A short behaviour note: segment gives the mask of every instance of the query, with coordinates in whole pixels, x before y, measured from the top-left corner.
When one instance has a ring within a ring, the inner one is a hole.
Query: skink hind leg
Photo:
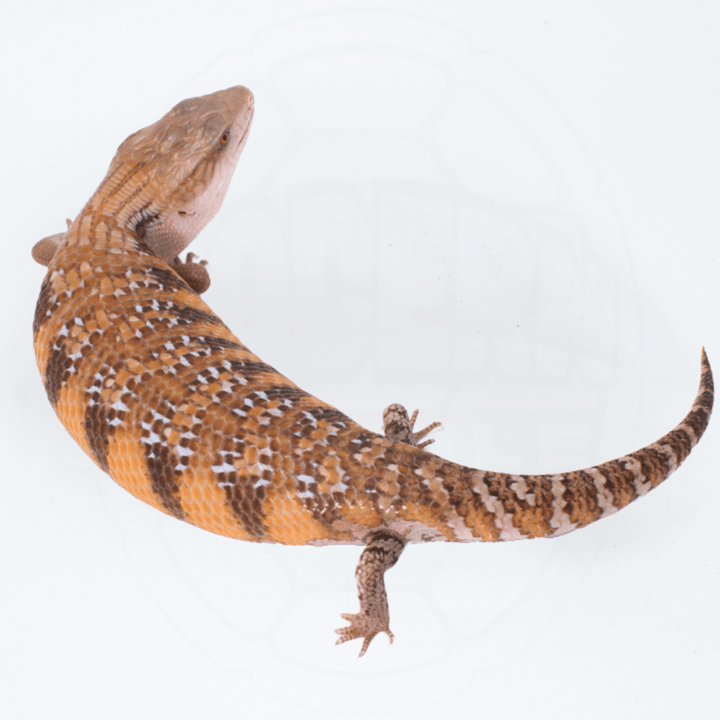
[[[364,655],[374,637],[381,632],[386,632],[392,644],[394,637],[389,628],[389,613],[383,573],[397,562],[406,544],[399,538],[388,533],[379,532],[372,536],[362,553],[356,571],[356,576],[360,606],[360,612],[356,614],[342,614],[342,618],[351,624],[347,627],[334,631],[340,636],[335,644],[339,644],[358,638],[364,638],[359,657]]]
[[[395,535],[380,531],[371,536],[360,558],[356,571],[356,576],[360,606],[360,612],[356,614],[341,614],[342,618],[350,623],[348,627],[337,629],[336,633],[340,636],[336,644],[340,644],[358,638],[365,638],[359,656],[364,655],[372,639],[380,632],[386,632],[392,644],[394,637],[389,628],[389,612],[384,580],[384,573],[397,562],[405,546],[404,541]],[[414,427],[418,413],[417,409],[410,418],[405,407],[399,404],[392,404],[384,410],[383,417],[384,434],[391,440],[403,442],[412,446],[423,447],[433,442],[432,438],[421,443],[419,441],[434,429],[442,425],[437,421],[422,430],[415,432]]]
[[[414,427],[419,411],[415,410],[410,418],[406,409],[402,404],[392,404],[383,411],[383,429],[386,436],[390,439],[422,448],[434,442],[434,438],[418,442],[433,430],[442,426],[440,422],[433,422],[422,430],[414,431]]]

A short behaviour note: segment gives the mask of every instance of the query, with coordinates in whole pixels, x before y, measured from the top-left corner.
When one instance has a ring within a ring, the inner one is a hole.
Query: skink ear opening
[[[160,224],[159,215],[143,207],[132,219],[130,226],[134,233],[140,238],[144,240],[147,238],[150,229]]]

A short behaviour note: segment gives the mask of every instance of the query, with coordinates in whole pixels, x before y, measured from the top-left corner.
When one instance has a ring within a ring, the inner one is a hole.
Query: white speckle
[[[596,467],[592,467],[586,471],[593,479],[597,492],[597,500],[604,516],[614,513],[618,510],[613,504],[613,495],[605,488],[606,478],[598,471]]]
[[[141,421],[141,426],[143,430],[149,431],[149,438],[142,438],[142,442],[153,444],[160,441],[160,437],[155,433],[151,429],[150,424],[145,423]]]
[[[470,542],[477,539],[473,535],[471,529],[467,527],[459,516],[453,514],[453,518],[448,518],[448,524],[453,530],[455,535],[455,539],[460,542]],[[509,539],[516,539],[514,538],[506,538]]]
[[[553,514],[550,521],[550,525],[554,530],[551,536],[555,537],[571,531],[576,528],[576,524],[571,522],[567,514],[564,510],[566,502],[562,497],[566,489],[566,478],[561,475],[554,475],[550,477],[551,483],[551,491],[554,497],[553,506]]]
[[[211,468],[215,473],[228,472],[235,472],[235,466],[225,462],[221,465],[212,465]]]
[[[499,538],[504,541],[509,541],[521,539],[526,536],[517,528],[513,524],[511,515],[507,515],[502,518],[496,524],[499,530]]]
[[[646,449],[652,449],[663,453],[667,456],[669,461],[668,468],[668,475],[675,471],[677,468],[677,458],[673,449],[669,446],[659,442],[648,445]],[[620,458],[621,462],[624,458]]]
[[[520,500],[526,500],[528,488],[526,478],[518,475],[512,475],[511,477],[510,488],[513,490]]]

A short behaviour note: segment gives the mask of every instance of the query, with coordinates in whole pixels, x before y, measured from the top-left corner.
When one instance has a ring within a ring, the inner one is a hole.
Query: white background
[[[340,613],[357,610],[353,573],[360,548],[292,548],[244,544],[203,533],[146,507],[120,490],[72,443],[48,405],[35,365],[30,334],[34,305],[44,271],[29,258],[32,245],[76,215],[101,179],[119,142],[182,99],[236,84],[247,84],[257,96],[254,127],[223,210],[191,248],[209,261],[214,284],[205,299],[251,349],[305,388],[377,431],[383,407],[397,400],[446,426],[432,450],[458,462],[497,471],[550,472],[586,467],[649,444],[680,421],[696,393],[701,345],[718,365],[718,257],[720,8],[711,2],[476,2],[318,2],[224,2],[22,3],[12,0],[0,10],[3,150],[2,447],[0,642],[0,715],[5,718],[375,717],[716,718],[720,712],[716,686],[720,660],[717,420],[679,473],[650,496],[606,521],[558,540],[491,545],[411,546],[387,577],[395,644],[380,636],[358,661],[359,642],[333,647]]]

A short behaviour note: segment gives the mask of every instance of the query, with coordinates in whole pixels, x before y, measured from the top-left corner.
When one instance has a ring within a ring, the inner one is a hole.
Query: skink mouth
[[[242,135],[236,146],[235,151],[244,144],[246,140],[251,126],[254,113],[254,108],[251,106],[249,109],[248,117],[246,125]]]

